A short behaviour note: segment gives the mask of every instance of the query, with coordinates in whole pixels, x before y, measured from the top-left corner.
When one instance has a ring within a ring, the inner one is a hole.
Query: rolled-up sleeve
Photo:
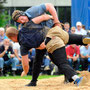
[[[39,16],[45,13],[46,12],[46,8],[45,4],[39,4],[41,5],[34,6],[30,8],[25,11],[25,14],[31,19],[35,17]]]

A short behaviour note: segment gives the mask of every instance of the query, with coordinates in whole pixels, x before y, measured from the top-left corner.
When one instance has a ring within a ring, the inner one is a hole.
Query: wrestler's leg
[[[72,44],[83,45],[90,44],[90,37],[87,38],[86,35],[81,35],[73,34],[69,34],[69,40],[67,44]]]
[[[32,78],[31,82],[27,85],[25,86],[36,86],[36,83],[41,69],[41,65],[43,60],[43,57],[46,52],[46,49],[42,50],[36,49],[36,54],[35,59],[33,63],[32,77]]]
[[[65,47],[61,47],[63,48],[60,48],[56,50],[51,54],[49,52],[49,55],[53,63],[58,66],[59,70],[64,73],[64,75],[68,78],[66,79],[70,80],[72,76],[77,75],[77,72],[76,74],[75,70],[72,69],[69,65],[67,59],[66,61],[66,56]]]

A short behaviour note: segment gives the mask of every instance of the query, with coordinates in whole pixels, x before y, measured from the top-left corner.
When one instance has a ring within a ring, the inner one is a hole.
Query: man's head
[[[74,34],[76,29],[75,27],[71,27],[71,33]]]
[[[0,27],[0,35],[3,36],[5,31],[6,30],[2,27]]]
[[[10,40],[8,39],[4,39],[4,46],[9,46],[10,44]]]
[[[70,26],[71,25],[67,22],[65,22],[64,27],[64,28],[68,33]]]
[[[75,48],[76,46],[76,44],[71,44],[72,48]]]
[[[29,21],[28,17],[26,16],[24,12],[19,10],[15,10],[12,14],[12,19],[17,22],[22,24]]]
[[[17,29],[13,27],[9,27],[6,31],[6,36],[14,42],[18,42],[18,38],[17,40],[18,34],[18,30]]]
[[[77,30],[81,30],[82,28],[82,23],[81,22],[77,22],[76,24]]]

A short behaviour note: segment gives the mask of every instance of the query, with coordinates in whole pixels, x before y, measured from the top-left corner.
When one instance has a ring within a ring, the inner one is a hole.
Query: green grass
[[[17,76],[9,76],[5,77],[7,76],[3,76],[1,77],[0,78],[1,79],[27,79],[31,80],[32,78],[32,76],[23,76],[25,77]],[[58,77],[58,75],[41,75],[41,77],[40,75],[38,79],[45,79],[49,78]]]

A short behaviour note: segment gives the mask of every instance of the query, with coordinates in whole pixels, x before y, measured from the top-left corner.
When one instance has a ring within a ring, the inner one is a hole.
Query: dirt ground
[[[90,72],[83,71],[85,72],[81,72],[82,77],[83,75],[83,80],[80,86],[76,87],[78,86],[73,85],[73,83],[65,84],[63,83],[64,79],[64,76],[56,77],[55,78],[45,79],[39,80],[36,87],[26,87],[25,85],[29,83],[30,81],[31,80],[17,79],[1,79],[0,82],[0,90],[90,90]]]

